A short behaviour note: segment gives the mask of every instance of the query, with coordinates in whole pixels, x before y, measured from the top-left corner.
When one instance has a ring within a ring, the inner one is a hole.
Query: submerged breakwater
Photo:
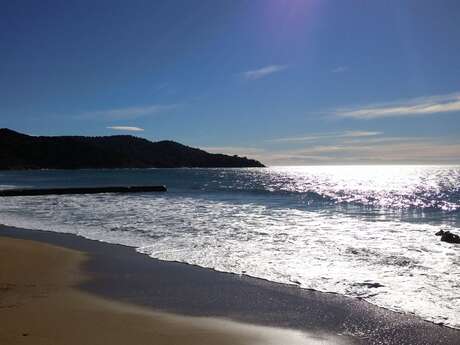
[[[40,188],[8,189],[0,190],[0,197],[23,196],[31,196],[54,195],[66,195],[89,194],[118,193],[137,193],[160,192],[166,192],[167,190],[165,186],[111,186],[107,187],[94,187],[60,188]]]

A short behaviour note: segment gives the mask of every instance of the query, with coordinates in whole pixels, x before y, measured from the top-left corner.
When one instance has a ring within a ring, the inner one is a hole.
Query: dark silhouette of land
[[[172,141],[166,141],[152,142],[145,139],[127,135],[108,136],[104,137],[60,136],[53,137],[39,136],[31,136],[3,128],[0,132],[0,170],[45,169],[74,169],[97,168],[165,168],[188,167],[265,167],[258,161],[244,157],[213,154]]]

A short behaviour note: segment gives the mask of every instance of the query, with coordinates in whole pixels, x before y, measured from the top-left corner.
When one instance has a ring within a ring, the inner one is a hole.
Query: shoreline
[[[343,338],[352,338],[354,343],[365,344],[383,343],[388,344],[413,344],[422,343],[455,344],[460,334],[456,329],[440,326],[412,315],[395,312],[373,305],[365,301],[335,294],[303,289],[295,286],[275,283],[261,279],[221,272],[181,263],[160,261],[136,252],[134,248],[90,240],[75,235],[0,226],[0,236],[41,242],[86,253],[89,258],[83,267],[92,279],[80,284],[79,288],[88,293],[107,299],[154,310],[190,316],[224,318],[255,325],[292,329],[304,332],[318,334],[342,335]]]
[[[30,343],[39,345],[58,344],[74,345],[85,344],[159,344],[210,345],[221,344],[226,345],[289,344],[298,345],[331,343],[349,344],[338,336],[311,334],[305,332],[250,325],[222,319],[192,317],[169,314],[101,298],[82,291],[76,287],[82,282],[91,280],[80,268],[89,258],[85,253],[39,242],[0,236],[0,325],[0,342],[11,345]]]

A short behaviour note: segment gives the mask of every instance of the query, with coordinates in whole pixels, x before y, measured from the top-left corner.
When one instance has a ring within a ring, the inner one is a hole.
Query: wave
[[[394,310],[414,313],[426,319],[459,328],[460,318],[457,311],[460,307],[452,277],[460,274],[457,246],[443,243],[434,235],[441,227],[426,223],[426,217],[412,223],[404,222],[397,217],[387,216],[383,219],[364,216],[370,213],[363,209],[359,216],[342,212],[294,208],[289,201],[286,207],[270,207],[266,205],[274,197],[264,194],[262,198],[265,202],[253,203],[251,198],[232,193],[196,197],[196,194],[172,192],[159,195],[82,195],[19,197],[5,199],[0,201],[0,222],[20,227],[71,233],[100,241],[127,245],[156,258],[171,261],[179,261],[227,272],[249,275],[288,284],[294,283],[304,288],[333,292],[366,299],[370,302]],[[458,228],[444,224],[443,229],[458,232]]]
[[[349,190],[345,191],[338,191],[328,190],[319,192],[314,190],[291,190],[259,188],[243,188],[231,186],[221,186],[216,188],[203,187],[195,189],[205,192],[212,192],[217,193],[221,192],[243,194],[256,197],[262,196],[285,197],[291,198],[302,204],[314,206],[335,205],[349,205],[378,208],[401,209],[418,209],[426,211],[433,210],[438,210],[448,212],[460,211],[460,189],[452,190],[442,190],[435,193],[431,191],[424,191],[412,193],[401,193],[397,191],[385,191],[379,192],[365,191],[367,192]]]

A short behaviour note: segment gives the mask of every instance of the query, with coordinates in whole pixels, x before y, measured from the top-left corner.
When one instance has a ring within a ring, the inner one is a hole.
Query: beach
[[[76,288],[78,284],[90,278],[81,271],[80,267],[88,258],[84,253],[77,251],[38,242],[0,237],[0,337],[0,343],[5,344],[131,344],[272,344],[289,343],[293,344],[322,343],[333,339],[324,337],[308,340],[307,334],[302,332],[248,325],[231,321],[208,318],[187,317],[152,311],[147,309],[104,299],[84,292]]]
[[[360,299],[389,310],[415,315],[425,320],[460,329],[460,303],[457,294],[460,272],[457,246],[440,241],[435,234],[441,230],[457,233],[460,225],[459,179],[460,171],[457,167],[415,167],[403,166],[359,167],[361,174],[355,174],[357,167],[280,167],[245,169],[129,169],[10,171],[0,173],[0,185],[7,189],[39,188],[77,188],[166,184],[168,193],[105,193],[101,194],[16,196],[2,198],[0,204],[0,223],[20,228],[72,234],[96,241],[127,246],[130,252],[136,251],[147,255],[146,266],[156,265],[155,259],[171,262],[181,262],[243,277],[249,276],[311,290],[327,292]],[[113,266],[112,254],[105,256],[105,266]],[[179,309],[192,308],[188,302],[181,305]],[[173,290],[179,286],[171,283],[168,289]],[[202,306],[198,304],[193,312],[201,311]],[[107,284],[105,290],[115,289]],[[192,274],[203,274],[198,270]],[[123,295],[121,290],[115,297]]]
[[[460,331],[424,321],[412,315],[396,313],[359,300],[334,294],[322,293],[244,276],[219,272],[185,264],[155,260],[135,252],[132,248],[93,241],[72,235],[13,228],[2,226],[0,230],[1,276],[0,340],[6,344],[97,344],[101,343],[122,344],[130,343],[143,344],[383,344],[457,344]]]

